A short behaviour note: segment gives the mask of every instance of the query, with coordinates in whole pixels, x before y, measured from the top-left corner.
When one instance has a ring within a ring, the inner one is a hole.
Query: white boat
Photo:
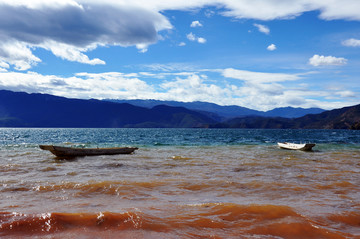
[[[316,144],[312,143],[308,143],[300,144],[284,142],[279,142],[277,143],[280,148],[292,150],[296,150],[311,151],[312,149]]]

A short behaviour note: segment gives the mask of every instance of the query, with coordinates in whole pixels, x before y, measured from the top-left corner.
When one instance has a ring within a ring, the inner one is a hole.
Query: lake
[[[0,133],[0,237],[9,238],[158,238],[360,238],[360,132],[347,130],[296,130],[198,129],[53,129],[1,128]],[[140,148],[133,155],[123,155],[82,157],[71,160],[59,160],[49,152],[39,149],[39,144],[51,144],[76,147],[96,147],[135,146]],[[275,144],[280,141],[299,142],[313,142],[317,144],[311,152],[282,150]]]

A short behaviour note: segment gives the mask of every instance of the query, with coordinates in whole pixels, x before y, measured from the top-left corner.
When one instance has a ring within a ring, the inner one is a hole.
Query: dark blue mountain
[[[240,117],[231,119],[224,122],[219,123],[209,126],[212,128],[243,128],[286,129],[347,129],[360,130],[360,105],[356,105],[354,106],[341,108],[323,112],[319,114],[309,114],[302,117],[296,118],[267,117],[255,116]]]
[[[92,128],[129,127],[160,128],[166,127],[171,128],[187,128],[200,127],[223,128],[304,128],[327,129],[360,129],[360,105],[327,111],[317,114],[308,114],[299,118],[267,117],[257,115],[243,116],[220,122],[220,121],[208,116],[214,114],[203,111],[195,111],[183,107],[163,105],[157,105],[151,108],[141,107],[126,103],[118,103],[96,100],[88,100],[72,99],[44,94],[31,94],[20,92],[15,92],[0,90],[0,127],[87,127]],[[202,110],[210,106],[214,109],[219,109],[217,105],[208,103],[196,102],[198,106],[203,105]],[[229,106],[229,109],[240,110]],[[289,108],[284,110],[288,112]],[[279,113],[273,111],[274,114]]]
[[[181,107],[157,106],[150,109],[125,103],[121,104],[96,100],[88,100],[72,99],[44,94],[31,94],[20,92],[15,92],[0,90],[0,127],[101,127],[105,128],[112,127],[184,127],[188,128],[193,127],[202,127],[216,122],[214,120],[200,113]]]
[[[276,108],[272,110],[266,112],[261,116],[272,117],[277,117],[292,118],[296,118],[304,116],[310,114],[319,114],[325,111],[325,110],[318,108],[310,108],[306,109],[302,108],[284,107],[282,108]]]
[[[249,109],[245,107],[235,106],[221,106],[213,103],[194,101],[196,102],[184,102],[170,101],[148,100],[106,100],[108,101],[120,103],[127,103],[138,106],[149,108],[151,108],[157,105],[166,105],[171,106],[184,107],[193,110],[199,111],[217,120],[221,120],[245,116],[254,116],[273,117],[294,118],[301,117],[308,114],[318,114],[324,112],[325,110],[318,108],[312,108],[308,109],[300,108],[287,107],[281,108],[276,108],[272,110],[266,112]],[[213,115],[208,114],[213,112]],[[215,117],[217,114],[218,118]]]

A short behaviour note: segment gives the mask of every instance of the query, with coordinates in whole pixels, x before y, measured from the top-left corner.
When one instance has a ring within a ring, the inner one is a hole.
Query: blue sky
[[[72,98],[121,99],[146,99],[213,102],[222,105],[237,105],[259,110],[268,110],[278,107],[318,107],[329,109],[360,104],[360,10],[360,0],[295,0],[291,1],[273,0],[194,0],[189,2],[174,0],[105,0],[101,1],[69,0],[0,0],[0,89],[51,94]]]

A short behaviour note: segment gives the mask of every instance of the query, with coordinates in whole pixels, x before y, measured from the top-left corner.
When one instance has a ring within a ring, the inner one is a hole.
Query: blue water
[[[274,144],[277,142],[312,142],[318,144],[327,144],[357,147],[360,143],[360,132],[348,130],[277,130],[271,129],[267,130],[261,129],[92,129],[62,129],[52,128],[48,129],[20,128],[0,128],[0,147],[8,147],[15,146],[32,147],[41,144],[80,144],[84,146],[124,146],[129,145],[141,147],[166,146],[212,146],[235,145],[251,145]]]

